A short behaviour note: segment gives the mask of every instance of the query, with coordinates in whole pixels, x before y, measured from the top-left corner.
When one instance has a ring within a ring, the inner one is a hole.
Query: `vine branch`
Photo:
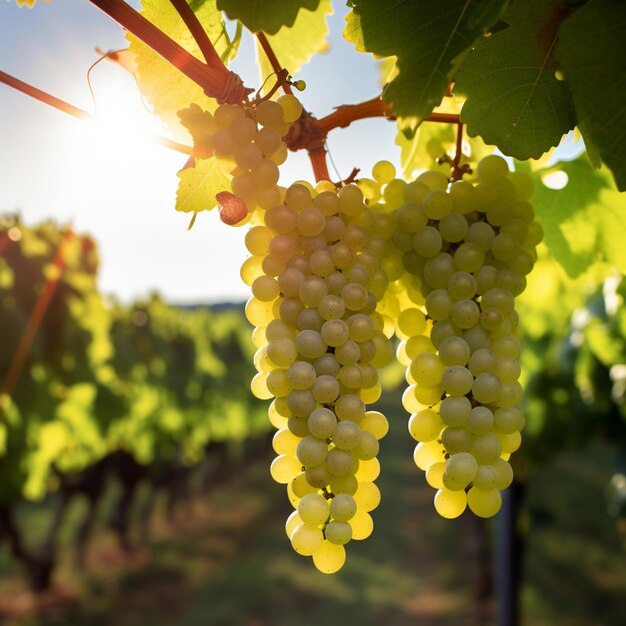
[[[343,105],[336,108],[334,112],[318,120],[317,124],[322,133],[327,133],[336,128],[343,128],[348,126],[356,120],[373,117],[384,117],[390,120],[396,119],[396,117],[392,112],[391,106],[379,96],[361,103],[350,105]],[[450,123],[459,124],[459,115],[455,114],[441,113],[432,113],[423,120],[429,122]]]
[[[191,54],[138,12],[122,0],[88,0],[128,31],[130,32],[201,87],[208,96],[215,98],[219,101],[235,103],[244,100],[253,90],[244,86],[240,78],[235,74],[229,71],[220,60],[218,64],[206,64],[201,61]]]
[[[226,68],[216,51],[211,41],[195,13],[189,5],[186,0],[169,0],[178,13],[192,35],[198,46],[206,61],[207,65],[219,67],[220,65]]]
[[[5,84],[29,96],[54,108],[79,119],[94,120],[96,119],[94,115],[23,81],[1,70],[0,71],[0,82]],[[193,148],[158,135],[151,135],[150,139],[159,144],[176,151],[189,155],[193,155]]]
[[[257,33],[257,38],[279,80],[281,79],[281,75],[285,76],[285,71],[279,62],[266,36],[263,32]],[[287,94],[292,94],[293,92],[290,85],[284,79],[281,81],[283,90]]]

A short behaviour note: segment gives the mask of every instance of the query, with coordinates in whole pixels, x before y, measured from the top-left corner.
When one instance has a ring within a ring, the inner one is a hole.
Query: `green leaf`
[[[284,26],[291,27],[296,19],[301,8],[316,11],[320,0],[217,0],[217,5],[219,9],[224,11],[230,19],[239,20],[252,32],[263,31],[268,34],[275,34]]]
[[[295,74],[314,54],[323,50],[326,45],[326,40],[329,30],[326,18],[333,13],[331,0],[320,0],[317,9],[313,12],[306,10],[300,11],[292,27],[283,26],[275,35],[267,35],[267,39],[271,46],[281,66],[287,69],[291,75]],[[261,83],[274,72],[265,53],[257,41],[257,54],[261,76]],[[268,86],[273,84],[270,79]]]
[[[402,0],[391,3],[387,0],[352,0],[348,3],[353,9],[346,18],[345,38],[355,44],[357,50],[384,56],[396,55],[399,73],[385,88],[383,98],[392,104],[394,113],[406,119],[402,125],[413,129],[440,103],[453,77],[461,56],[468,51],[479,37],[497,22],[506,0]]]
[[[210,157],[213,153],[211,141],[215,130],[215,125],[213,116],[208,112],[204,110],[196,104],[193,103],[188,107],[177,112],[182,124],[189,132],[193,140],[194,150],[194,155],[204,158]]]
[[[502,15],[509,27],[481,40],[467,59],[456,76],[454,91],[468,97],[461,114],[461,121],[467,124],[468,135],[480,135],[486,143],[496,145],[503,153],[521,160],[539,157],[552,147],[558,145],[563,135],[574,127],[576,119],[567,83],[556,76],[557,67],[553,56],[559,24],[571,9],[564,4],[564,0],[530,0],[516,2]]]
[[[605,261],[613,265],[621,272],[626,272],[626,247],[623,242],[623,234],[626,230],[626,200],[613,186],[606,172],[595,170],[584,155],[574,161],[561,163],[558,168],[568,175],[568,184],[562,189],[552,190],[540,182],[541,171],[536,175],[536,189],[532,199],[537,216],[545,231],[545,243],[570,277],[578,277],[597,261]]]
[[[217,105],[215,100],[206,96],[200,87],[167,61],[128,32],[126,36],[130,44],[130,50],[135,57],[137,68],[137,79],[142,94],[151,105],[154,111],[178,138],[186,138],[187,134],[182,128],[176,112],[196,101],[205,110],[213,111]],[[194,56],[202,60],[202,55],[193,37],[169,0],[142,0],[142,15],[155,25]],[[206,31],[218,54],[222,55],[232,43],[227,35],[221,13],[216,9],[216,0],[195,1],[190,4]]]
[[[185,168],[178,172],[179,182],[176,199],[176,210],[184,212],[198,212],[213,209],[217,204],[215,195],[221,191],[230,190],[230,177],[225,174],[219,166],[217,160],[213,157],[208,159],[203,159],[196,162],[195,166]]]
[[[626,2],[614,0],[591,0],[563,22],[559,32],[559,38],[556,48],[556,55],[571,91],[582,134],[595,148],[603,160],[611,170],[620,191],[626,191],[626,126],[624,122],[626,115],[626,75],[623,68],[626,49],[624,42],[624,33],[626,29]]]

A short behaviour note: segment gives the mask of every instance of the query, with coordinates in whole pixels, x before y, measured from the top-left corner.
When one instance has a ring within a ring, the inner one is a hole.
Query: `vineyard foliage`
[[[199,462],[212,442],[244,439],[267,430],[263,409],[247,394],[252,353],[243,312],[236,308],[213,311],[204,307],[184,310],[167,305],[158,297],[126,307],[107,300],[96,289],[98,257],[95,241],[49,223],[29,227],[15,217],[4,217],[0,231],[0,319],[2,324],[0,380],[15,380],[15,387],[3,394],[0,467],[3,478],[1,497],[5,503],[24,497],[37,500],[56,487],[61,476],[80,472],[120,449],[132,455],[141,465],[174,459],[188,466]],[[19,345],[42,291],[53,288],[53,293],[19,377],[10,375],[20,352]]]

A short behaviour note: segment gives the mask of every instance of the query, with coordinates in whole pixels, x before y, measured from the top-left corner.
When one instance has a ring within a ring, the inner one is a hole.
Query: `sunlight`
[[[81,159],[77,165],[79,174],[87,174],[88,170],[113,164],[128,164],[138,178],[159,175],[154,169],[155,136],[164,136],[166,132],[158,118],[150,113],[143,104],[133,79],[124,73],[117,70],[97,79],[94,88],[96,102],[94,118],[77,128],[75,139],[81,153]],[[181,166],[185,157],[181,154]]]

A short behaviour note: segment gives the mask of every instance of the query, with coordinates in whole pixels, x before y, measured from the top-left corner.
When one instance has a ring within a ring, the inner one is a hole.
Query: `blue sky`
[[[186,157],[146,142],[128,143],[35,101],[0,84],[0,213],[19,210],[27,224],[51,217],[97,238],[101,255],[100,289],[125,301],[159,290],[171,302],[207,302],[248,297],[248,289],[239,279],[239,266],[245,257],[244,230],[225,227],[214,212],[201,214],[191,232],[186,231],[188,217],[173,210],[178,171]],[[122,29],[86,0],[54,0],[50,5],[39,2],[33,10],[15,7],[14,3],[0,2],[0,69],[83,108],[94,110],[86,79],[87,68],[97,59],[94,47],[109,50],[126,46]],[[344,1],[333,2],[336,13],[330,19],[330,51],[316,57],[296,75],[308,83],[301,97],[306,108],[321,117],[335,106],[363,101],[379,92],[377,65],[369,55],[358,54],[341,36],[346,10]],[[342,178],[356,165],[367,175],[375,162],[384,158],[397,163],[398,151],[394,145],[395,125],[380,119],[359,121],[349,128],[333,131],[328,145]],[[131,77],[105,61],[91,73],[99,111],[146,117]],[[259,86],[253,41],[246,37],[233,67],[249,86]],[[311,180],[312,172],[305,154],[292,154],[282,169],[280,184],[303,178]]]

